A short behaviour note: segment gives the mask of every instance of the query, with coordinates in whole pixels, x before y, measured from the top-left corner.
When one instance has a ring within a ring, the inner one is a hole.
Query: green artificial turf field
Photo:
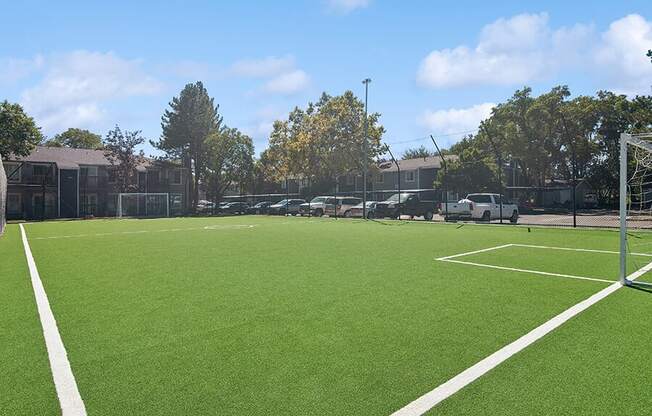
[[[90,415],[178,415],[182,414],[267,415],[390,414],[563,311],[608,286],[607,282],[548,276],[435,260],[442,257],[509,244],[618,251],[618,233],[608,231],[392,222],[247,216],[243,217],[142,220],[101,220],[26,224],[25,229],[83,400]],[[598,413],[597,408],[636,414],[640,402],[649,408],[649,398],[637,403],[630,398],[649,386],[651,369],[645,342],[650,326],[644,322],[651,310],[652,292],[623,288],[514,357],[433,409],[431,414],[557,414]],[[2,261],[0,286],[13,292],[0,291],[14,319],[4,322],[12,341],[0,353],[12,356],[7,370],[18,382],[0,384],[0,405],[16,414],[51,414],[57,404],[17,226],[11,224],[0,242]],[[461,261],[616,281],[618,255],[511,246],[455,258]],[[631,258],[630,268],[639,268],[650,260],[645,257]],[[626,395],[594,396],[627,390]],[[652,247],[639,242],[639,253]],[[633,318],[623,325],[623,314]]]

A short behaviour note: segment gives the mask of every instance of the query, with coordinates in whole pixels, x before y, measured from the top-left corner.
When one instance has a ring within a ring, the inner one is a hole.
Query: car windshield
[[[265,206],[270,203],[266,202],[260,202],[255,205],[256,208],[260,208]]]
[[[393,195],[385,201],[389,202],[398,202],[399,200],[399,195],[398,193]],[[408,197],[412,195],[413,194],[405,193],[401,193],[400,196],[400,200],[403,201],[407,200]]]
[[[274,204],[276,205],[285,205],[287,204],[287,200],[285,199],[280,201],[276,203]]]
[[[471,201],[477,203],[491,203],[491,196],[489,195],[475,194],[477,195],[469,195],[467,198]]]
[[[312,203],[319,203],[323,202],[328,198],[324,197],[315,197],[309,202]]]

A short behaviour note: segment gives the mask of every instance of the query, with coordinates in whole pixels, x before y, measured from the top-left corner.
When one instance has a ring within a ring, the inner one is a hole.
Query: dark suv
[[[423,216],[425,220],[431,221],[438,205],[438,191],[434,190],[418,190],[416,191],[408,191],[394,194],[385,201],[377,203],[375,214],[376,218],[382,218],[387,217],[397,219],[402,215],[409,215],[410,217]]]

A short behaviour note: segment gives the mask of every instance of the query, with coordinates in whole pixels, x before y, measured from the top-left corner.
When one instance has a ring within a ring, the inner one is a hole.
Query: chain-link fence
[[[619,227],[619,219],[616,194],[613,201],[598,197],[609,193],[592,188],[588,182],[579,181],[574,186],[563,183],[540,187],[518,186],[505,186],[501,189],[491,189],[484,192],[462,191],[449,191],[427,188],[401,190],[400,195],[397,189],[372,190],[367,192],[367,218],[399,218],[403,220],[421,220],[490,223],[513,223],[542,226],[615,228]],[[324,192],[312,192],[307,189],[299,189],[298,192],[269,194],[246,194],[225,196],[210,214],[229,214],[228,210],[219,209],[230,202],[243,202],[250,208],[248,212],[253,214],[286,213],[300,215],[325,215],[335,217],[362,217],[362,190],[332,190]],[[288,207],[287,212],[267,208],[279,203],[284,204],[298,204],[298,208]]]
[[[4,231],[6,223],[6,212],[7,190],[7,178],[4,169],[3,164],[0,158],[0,236]]]

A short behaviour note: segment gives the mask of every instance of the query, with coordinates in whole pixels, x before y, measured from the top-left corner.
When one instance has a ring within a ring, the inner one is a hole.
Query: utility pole
[[[367,184],[368,162],[368,86],[372,79],[366,77],[362,82],[365,86],[365,113],[364,128],[363,151],[363,164],[362,162],[363,170],[363,219],[367,219]]]

